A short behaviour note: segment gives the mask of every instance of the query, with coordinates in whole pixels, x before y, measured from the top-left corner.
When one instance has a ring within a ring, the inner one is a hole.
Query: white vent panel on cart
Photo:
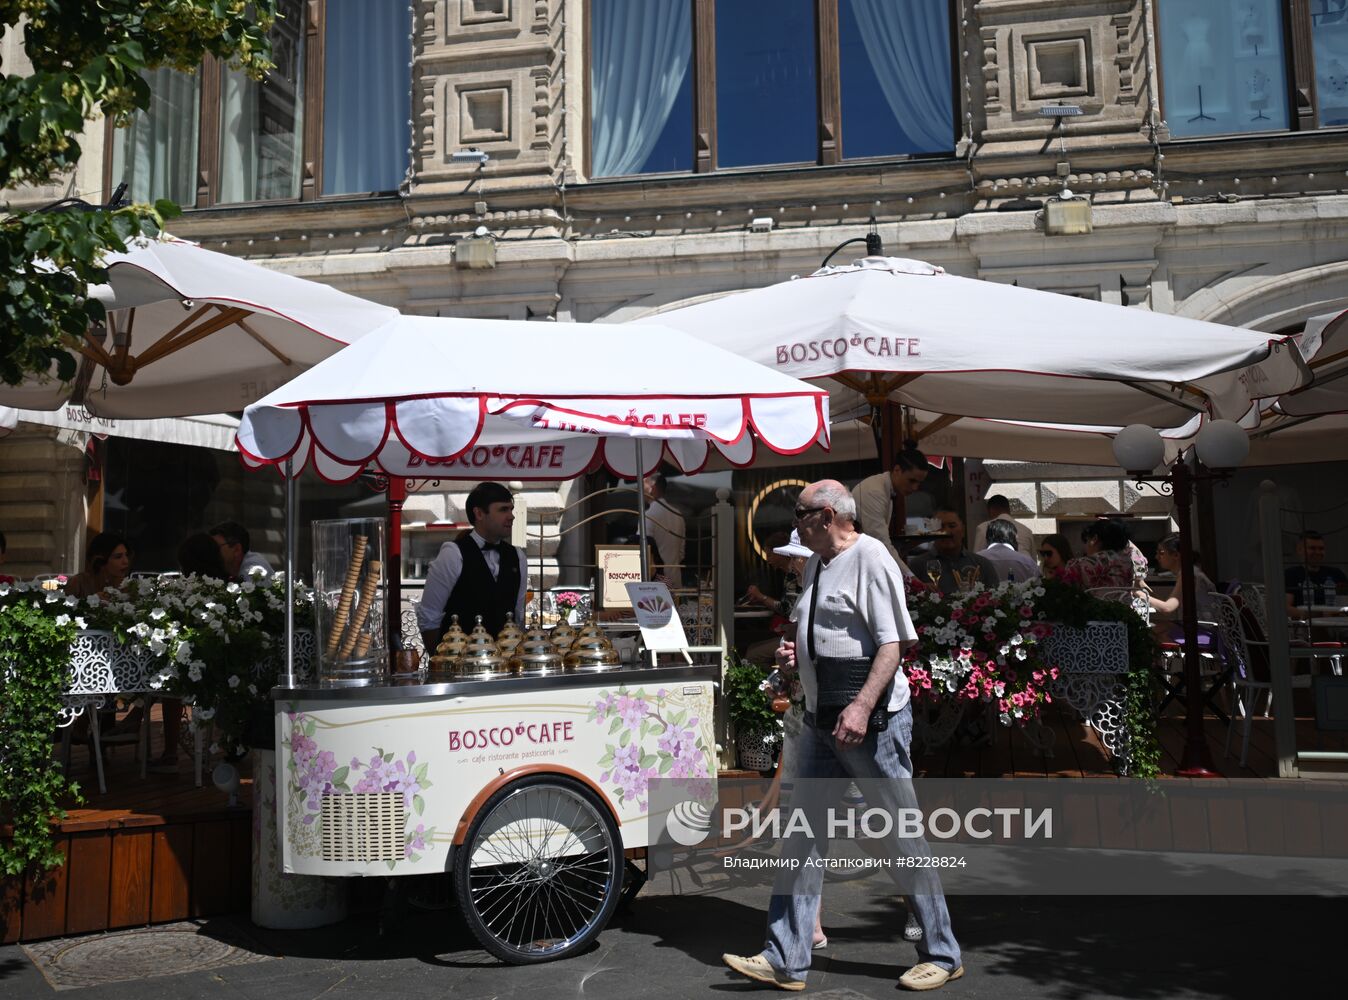
[[[361,793],[324,795],[321,800],[322,860],[336,862],[405,861],[405,806],[402,792],[386,793]]]

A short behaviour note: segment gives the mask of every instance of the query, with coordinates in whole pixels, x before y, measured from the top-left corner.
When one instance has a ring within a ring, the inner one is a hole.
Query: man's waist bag
[[[808,624],[807,645],[811,662],[814,666],[817,682],[816,709],[814,715],[816,728],[829,731],[833,730],[841,713],[860,693],[870,674],[872,659],[865,657],[843,657],[821,656],[816,653],[814,630],[820,568],[817,564],[811,595]],[[891,682],[868,718],[867,733],[887,730],[889,718],[888,705],[894,688]]]

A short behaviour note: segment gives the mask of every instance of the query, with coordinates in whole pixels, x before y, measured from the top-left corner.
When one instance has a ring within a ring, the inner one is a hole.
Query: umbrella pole
[[[401,613],[402,609],[401,578],[402,554],[401,540],[402,514],[407,494],[407,479],[397,476],[390,476],[388,482],[387,497],[389,532],[387,547],[389,572],[386,590],[386,627],[388,647],[391,656],[396,660],[396,653],[402,649]],[[399,663],[394,667],[394,672],[401,670],[403,666]]]
[[[287,458],[285,465],[285,531],[284,552],[285,574],[285,674],[284,687],[293,689],[296,685],[294,657],[294,595],[295,537],[296,533],[295,520],[295,481],[293,475],[293,461]]]
[[[648,560],[648,546],[646,516],[646,500],[644,490],[644,481],[646,477],[643,454],[642,438],[635,438],[636,460],[638,475],[638,497],[640,560],[641,579],[647,582],[650,578]]]

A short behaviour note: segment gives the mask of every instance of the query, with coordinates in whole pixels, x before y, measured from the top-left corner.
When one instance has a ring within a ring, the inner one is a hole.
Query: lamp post
[[[1173,495],[1179,529],[1181,606],[1184,647],[1183,653],[1186,714],[1186,742],[1178,775],[1188,777],[1216,777],[1206,742],[1203,725],[1204,698],[1201,686],[1191,520],[1193,486],[1196,481],[1225,481],[1248,454],[1249,444],[1245,432],[1233,422],[1223,420],[1208,422],[1196,437],[1193,451],[1204,470],[1191,469],[1187,453],[1178,456],[1163,476],[1151,474],[1163,464],[1165,445],[1156,429],[1138,423],[1121,429],[1112,444],[1116,460],[1140,486],[1151,485],[1160,495]]]

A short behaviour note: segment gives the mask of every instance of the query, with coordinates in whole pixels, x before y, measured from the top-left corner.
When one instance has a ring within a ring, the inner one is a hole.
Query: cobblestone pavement
[[[765,893],[747,888],[714,895],[673,895],[652,884],[586,953],[562,962],[530,967],[504,967],[479,950],[455,913],[407,911],[394,932],[380,936],[378,914],[358,915],[333,928],[301,932],[263,932],[240,917],[204,921],[200,931],[216,943],[191,945],[187,960],[209,960],[211,968],[143,978],[61,991],[61,997],[124,1000],[300,1000],[304,998],[559,998],[725,997],[772,994],[733,977],[718,961],[722,951],[753,953],[761,946]],[[966,977],[940,991],[945,997],[1088,998],[1265,997],[1323,983],[1348,921],[1348,902],[1341,898],[1241,897],[960,897],[949,899],[954,925],[965,953]],[[897,942],[903,919],[899,903],[872,895],[862,883],[841,883],[826,888],[824,923],[831,945],[816,958],[807,994],[827,1000],[896,997],[896,978],[914,961],[912,946]],[[9,1000],[54,996],[54,989],[21,947],[0,947],[0,995]],[[221,961],[223,944],[236,947],[251,940],[252,958],[239,965]],[[112,941],[104,953],[130,950],[134,943]],[[118,969],[135,959],[123,953]]]

